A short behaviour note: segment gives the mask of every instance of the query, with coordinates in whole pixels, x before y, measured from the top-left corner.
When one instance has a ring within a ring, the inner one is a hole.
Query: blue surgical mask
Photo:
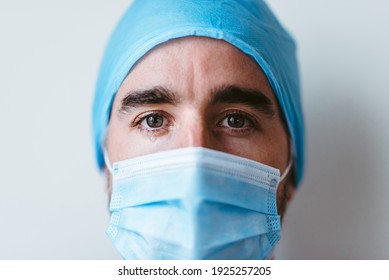
[[[151,154],[115,163],[112,169],[106,157],[107,165],[112,172],[113,180],[113,188],[110,206],[111,219],[107,234],[124,259],[266,259],[270,257],[275,245],[280,238],[280,218],[277,212],[276,197],[277,187],[280,181],[280,173],[278,169],[247,159],[221,152],[199,147],[190,147]]]

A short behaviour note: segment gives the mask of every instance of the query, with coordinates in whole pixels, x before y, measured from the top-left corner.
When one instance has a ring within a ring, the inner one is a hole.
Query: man
[[[270,258],[275,245],[280,237],[280,222],[302,176],[303,164],[303,125],[294,42],[262,0],[234,1],[185,0],[149,1],[134,1],[113,33],[104,58],[97,85],[93,118],[97,158],[100,168],[106,167],[111,198],[111,224],[107,232],[115,246],[125,259],[253,259]]]

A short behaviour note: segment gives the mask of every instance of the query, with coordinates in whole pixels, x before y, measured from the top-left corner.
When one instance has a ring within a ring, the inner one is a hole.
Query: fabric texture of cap
[[[293,145],[294,166],[296,173],[296,187],[300,182],[303,176],[304,162],[304,127],[300,93],[299,75],[296,54],[296,46],[294,40],[279,22],[263,0],[259,0],[134,0],[120,21],[112,34],[105,52],[98,77],[93,108],[93,130],[97,161],[100,170],[104,168],[103,149],[113,100],[121,84],[137,61],[149,51],[158,45],[173,39],[189,36],[201,36],[224,40],[233,45],[254,59],[265,73],[282,110],[287,124]]]

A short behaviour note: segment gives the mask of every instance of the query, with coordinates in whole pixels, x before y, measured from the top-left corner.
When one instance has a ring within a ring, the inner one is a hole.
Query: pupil
[[[245,122],[244,118],[237,116],[230,116],[228,119],[228,125],[235,128],[240,128],[244,126]]]
[[[153,115],[147,117],[147,124],[149,127],[156,128],[161,127],[163,123],[163,120],[161,116]]]

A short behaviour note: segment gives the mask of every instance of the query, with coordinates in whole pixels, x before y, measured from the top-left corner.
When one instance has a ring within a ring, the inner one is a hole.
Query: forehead
[[[200,92],[206,93],[217,88],[224,86],[233,85],[260,90],[272,100],[276,99],[275,98],[267,79],[259,65],[250,57],[234,46],[222,40],[203,37],[186,37],[169,41],[154,48],[138,61],[124,81],[119,91],[119,96],[131,90],[146,89],[155,86],[162,86],[170,89],[179,94],[191,95],[199,97]]]

